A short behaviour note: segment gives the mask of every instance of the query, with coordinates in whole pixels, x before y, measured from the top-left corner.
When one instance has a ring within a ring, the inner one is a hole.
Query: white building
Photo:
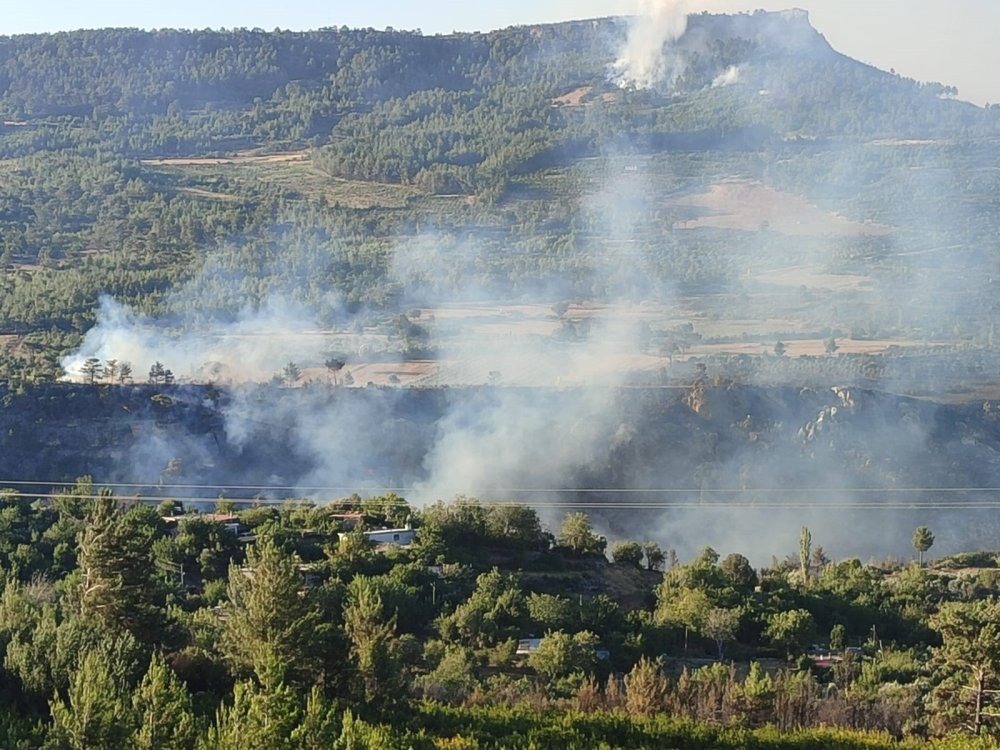
[[[414,542],[416,533],[414,529],[410,528],[399,528],[395,529],[384,529],[368,531],[363,532],[365,540],[377,545],[387,544],[392,545],[407,546]]]

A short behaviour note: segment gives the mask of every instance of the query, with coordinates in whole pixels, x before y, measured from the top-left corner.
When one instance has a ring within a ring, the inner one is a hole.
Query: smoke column
[[[635,89],[648,89],[664,84],[670,87],[683,72],[681,55],[670,48],[686,31],[689,4],[684,0],[640,0],[638,13],[630,19],[627,40],[610,72],[610,79],[622,88]]]

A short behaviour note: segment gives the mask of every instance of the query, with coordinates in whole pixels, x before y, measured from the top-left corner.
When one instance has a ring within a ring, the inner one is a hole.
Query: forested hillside
[[[608,287],[601,257],[618,254],[622,232],[609,224],[603,184],[625,169],[625,196],[652,179],[666,198],[704,187],[713,179],[736,176],[765,180],[862,219],[900,226],[903,237],[867,239],[859,248],[809,240],[810,253],[873,262],[900,273],[889,254],[934,242],[925,225],[930,214],[968,234],[969,251],[980,252],[981,228],[964,221],[965,208],[992,200],[992,175],[954,185],[953,192],[920,192],[925,174],[939,187],[942,165],[991,160],[997,113],[943,97],[950,89],[906,80],[837,55],[801,15],[696,16],[679,44],[687,63],[670,89],[621,89],[609,82],[609,68],[626,33],[623,22],[610,19],[430,38],[414,32],[332,29],[311,32],[99,30],[0,39],[0,231],[5,293],[0,301],[0,335],[16,336],[2,350],[5,372],[34,379],[56,377],[56,352],[72,347],[92,324],[101,292],[143,312],[161,315],[196,306],[226,318],[279,293],[310,307],[322,326],[343,325],[342,305],[394,313],[413,285],[399,277],[397,261],[410,239],[429,239],[451,272],[435,278],[434,299],[453,296],[474,283],[499,299],[534,295],[661,299],[668,289],[730,285],[746,271],[728,233],[708,230],[677,233],[689,216],[684,210],[635,201],[627,218],[642,246],[643,286]],[[881,327],[898,314],[867,306],[824,323],[828,328]],[[875,148],[861,145],[884,138],[916,140],[923,146]],[[192,278],[202,285],[194,296],[172,294]],[[731,86],[712,83],[729,69],[740,73]],[[766,237],[769,254],[784,253],[779,237]],[[909,216],[923,219],[911,234]],[[586,157],[602,159],[595,172]],[[983,322],[968,327],[985,336]]]

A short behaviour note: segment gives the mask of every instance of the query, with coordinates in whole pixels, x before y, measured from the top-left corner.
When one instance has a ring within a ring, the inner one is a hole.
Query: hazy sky
[[[186,0],[0,0],[0,35],[111,26],[204,28],[243,27],[305,29],[339,25],[421,29],[428,34],[455,30],[487,30],[512,25],[637,12],[640,0],[508,0],[486,4],[465,0]],[[961,98],[979,103],[1000,101],[1000,45],[995,41],[1000,24],[1000,0],[791,0],[784,2],[757,0],[679,0],[692,11],[707,10],[732,12],[757,8],[780,9],[795,6],[810,10],[813,24],[838,50],[863,61],[921,80],[936,80],[959,88]]]

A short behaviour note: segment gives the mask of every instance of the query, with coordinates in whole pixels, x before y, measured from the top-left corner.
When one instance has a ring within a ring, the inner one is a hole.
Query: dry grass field
[[[146,159],[140,162],[145,168],[172,176],[185,176],[196,182],[219,178],[236,182],[269,184],[291,193],[314,198],[323,197],[328,204],[362,209],[375,207],[394,208],[405,206],[408,200],[426,195],[411,186],[344,179],[332,177],[314,166],[308,150],[263,154],[248,152],[221,157],[175,158]],[[206,200],[231,201],[238,200],[237,196],[198,185],[186,185],[176,190],[193,197]]]
[[[721,181],[711,186],[707,192],[669,199],[666,204],[670,206],[695,208],[701,211],[702,215],[678,222],[677,228],[692,229],[704,227],[748,231],[767,230],[794,236],[837,236],[841,237],[885,235],[891,233],[891,228],[877,224],[853,222],[835,213],[824,210],[795,195],[777,190],[758,181],[734,178]]]
[[[754,280],[763,283],[779,286],[814,289],[822,289],[836,292],[845,291],[863,291],[871,289],[872,281],[870,277],[854,274],[836,274],[826,273],[814,267],[806,266],[796,266],[787,268],[765,272],[754,276]]]
[[[240,152],[230,157],[204,157],[192,158],[188,157],[147,159],[139,161],[143,166],[164,167],[239,165],[268,164],[293,162],[307,159],[310,154],[309,150],[297,150],[297,151],[262,154],[250,152]]]

